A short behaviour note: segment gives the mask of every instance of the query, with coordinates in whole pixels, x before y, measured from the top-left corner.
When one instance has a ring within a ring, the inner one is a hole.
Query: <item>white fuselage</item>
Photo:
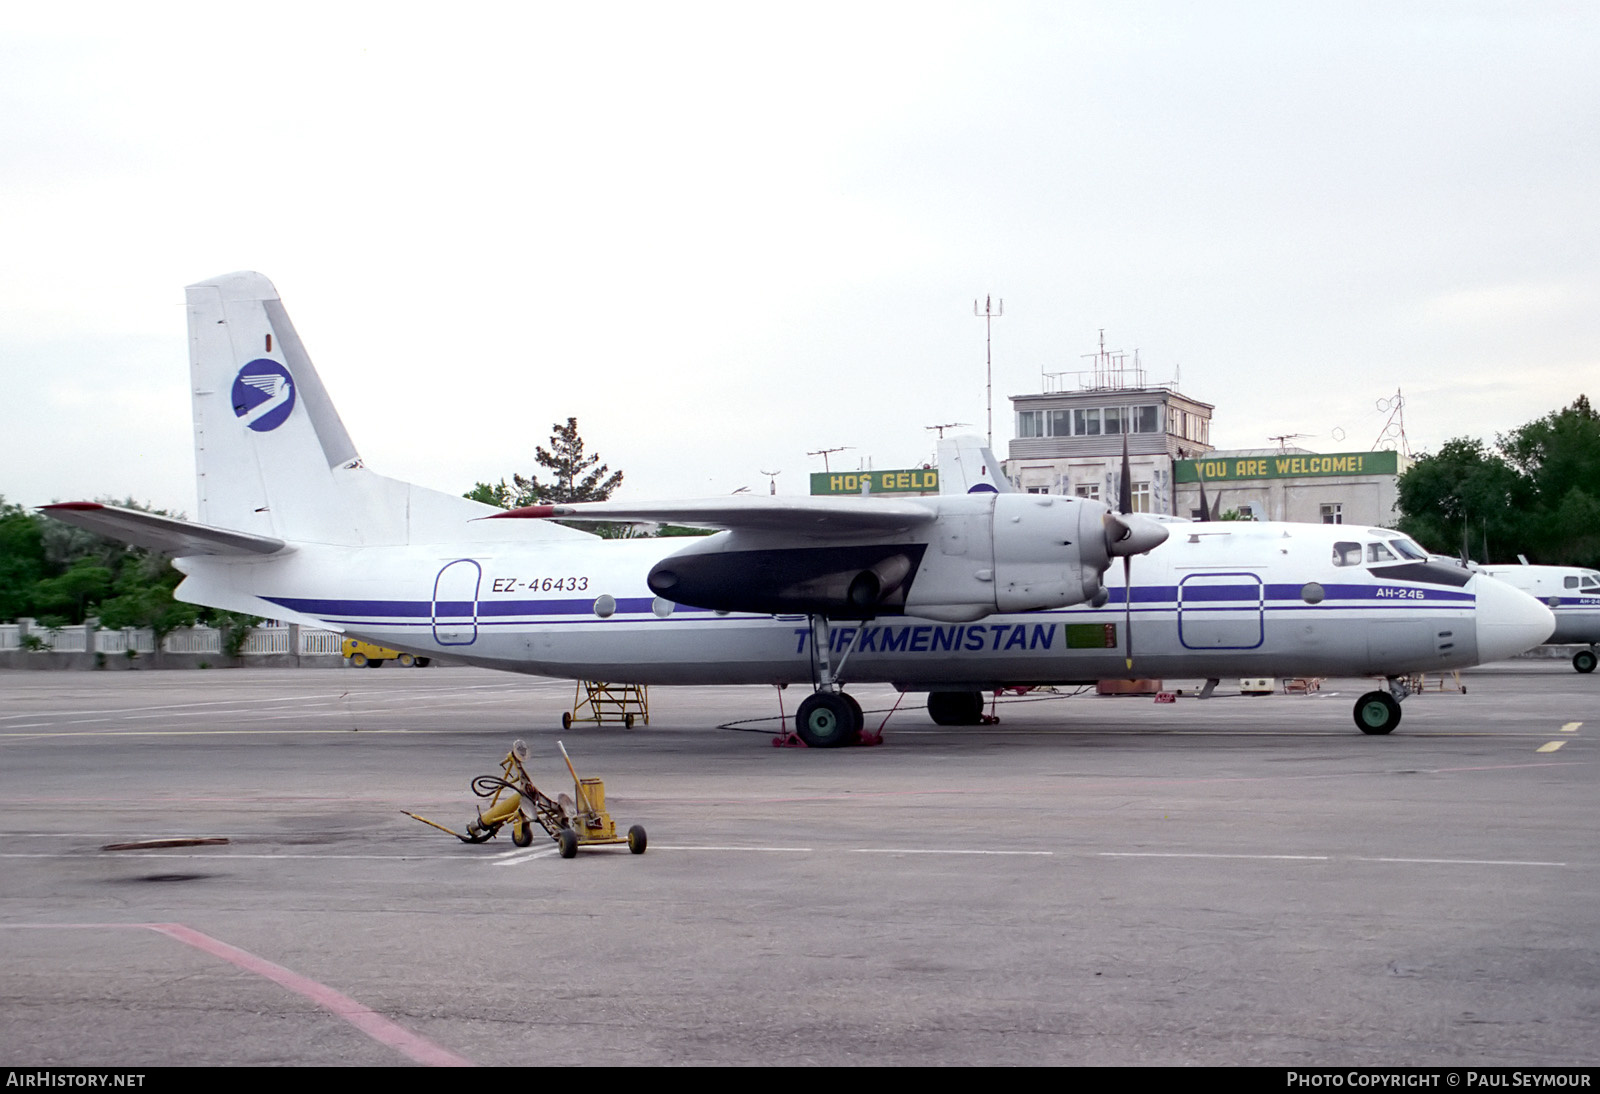
[[[807,617],[720,613],[667,603],[647,589],[645,573],[683,541],[574,539],[399,547],[298,546],[294,551],[258,559],[184,558],[183,599],[319,623],[394,648],[545,676],[652,684],[808,683],[815,679],[811,630]],[[1552,621],[1543,606],[1499,581],[1448,567],[1369,565],[1364,551],[1399,534],[1330,524],[1173,524],[1166,544],[1132,560],[1132,676],[1187,678],[1238,675],[1390,675],[1453,669],[1510,656],[1544,640]],[[888,681],[914,691],[1127,678],[1128,639],[1120,564],[1106,573],[1109,597],[1103,605],[996,615],[960,624],[897,616],[832,625],[833,663],[849,651],[841,676],[847,682]]]

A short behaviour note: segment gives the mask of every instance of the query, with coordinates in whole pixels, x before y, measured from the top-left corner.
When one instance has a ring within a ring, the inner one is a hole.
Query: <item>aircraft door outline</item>
[[[448,563],[440,569],[435,579],[431,607],[432,630],[435,641],[443,646],[469,646],[476,642],[478,623],[478,599],[482,576],[481,566],[473,559],[459,559]]]
[[[1180,644],[1188,650],[1257,649],[1264,645],[1265,586],[1259,575],[1247,572],[1188,573],[1178,584],[1178,629]]]

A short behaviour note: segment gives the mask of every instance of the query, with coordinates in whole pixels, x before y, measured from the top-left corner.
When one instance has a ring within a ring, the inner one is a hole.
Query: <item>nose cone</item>
[[[1508,658],[1545,642],[1554,631],[1555,617],[1546,606],[1530,595],[1503,582],[1483,574],[1476,574],[1473,580],[1476,603],[1475,618],[1476,640],[1479,662],[1486,663]]]
[[[1110,555],[1119,557],[1148,552],[1163,543],[1168,537],[1168,530],[1164,524],[1135,514],[1124,514],[1120,515],[1108,513],[1106,517],[1106,530],[1107,550]]]

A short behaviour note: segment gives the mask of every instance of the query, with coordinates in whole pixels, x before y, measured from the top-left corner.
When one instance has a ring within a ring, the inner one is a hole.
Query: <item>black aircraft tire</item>
[[[1597,656],[1594,650],[1581,650],[1574,654],[1572,661],[1574,669],[1579,673],[1586,674],[1593,672],[1597,664]]]
[[[830,748],[843,746],[851,742],[859,733],[859,722],[850,701],[840,694],[818,691],[802,702],[796,716],[796,733],[807,746],[813,748]]]
[[[931,692],[928,697],[927,705],[930,718],[937,724],[947,726],[976,726],[982,723],[983,701],[983,692]]]
[[[844,692],[838,694],[845,700],[853,715],[853,728],[850,732],[850,738],[854,740],[859,737],[865,725],[864,713],[858,701],[852,696]]]
[[[1354,722],[1365,735],[1387,735],[1399,724],[1401,717],[1401,706],[1388,692],[1374,691],[1365,694],[1356,703],[1354,709]]]

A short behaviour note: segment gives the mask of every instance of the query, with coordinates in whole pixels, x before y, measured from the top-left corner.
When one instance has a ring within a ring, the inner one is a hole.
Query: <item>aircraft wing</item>
[[[122,507],[90,502],[72,502],[41,506],[40,510],[51,517],[117,540],[179,556],[194,555],[268,555],[283,550],[286,544],[283,540],[224,529]]]
[[[487,518],[545,518],[605,522],[652,522],[702,528],[825,537],[881,534],[902,531],[937,520],[937,508],[905,500],[884,500],[848,497],[784,497],[739,495],[731,497],[635,505],[607,502],[529,506],[491,515]]]

